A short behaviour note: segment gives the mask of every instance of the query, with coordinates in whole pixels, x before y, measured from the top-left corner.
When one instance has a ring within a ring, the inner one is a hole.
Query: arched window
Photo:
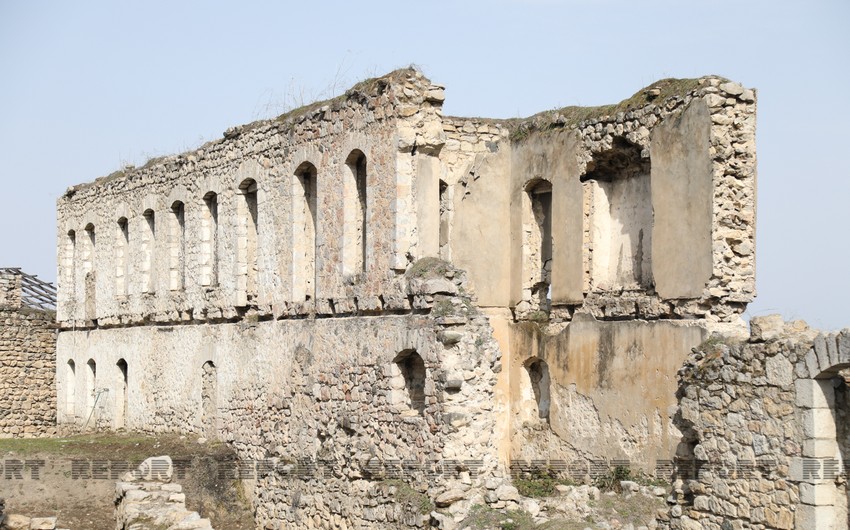
[[[76,380],[75,363],[72,359],[69,359],[66,365],[66,372],[65,377],[66,385],[65,392],[65,409],[66,415],[73,423],[75,415]]]
[[[185,210],[184,203],[180,201],[176,201],[171,205],[170,212],[171,215],[169,233],[169,284],[170,290],[182,290],[185,286]]]
[[[116,363],[118,380],[118,387],[116,393],[115,408],[115,428],[122,428],[126,425],[128,406],[128,367],[127,363],[123,358]]]
[[[68,230],[67,237],[65,244],[63,259],[64,274],[63,278],[64,282],[63,286],[71,299],[75,298],[76,288],[76,265],[75,261],[76,245],[76,234],[74,230]]]
[[[426,374],[426,370],[424,362],[421,356],[414,350],[405,350],[398,355],[394,361],[395,365],[398,369],[396,377],[398,381],[393,387],[401,387],[402,381],[405,394],[403,402],[409,409],[417,412],[422,415],[427,405],[425,392]]]
[[[549,416],[550,402],[550,378],[548,364],[544,361],[540,359],[533,359],[525,363],[525,368],[530,379],[531,387],[537,407],[538,417],[548,422]]]
[[[83,273],[87,274],[93,270],[94,255],[96,246],[95,229],[94,224],[90,223],[85,226],[85,234],[86,236],[84,242],[82,256],[82,261]]]
[[[651,188],[651,161],[642,156],[642,148],[621,137],[614,137],[611,148],[594,155],[581,178],[585,205],[585,246],[591,250],[585,253],[589,260],[586,269],[590,271],[589,286],[590,290],[632,290],[650,288],[653,283],[651,265],[651,243],[654,219]]]
[[[126,217],[122,217],[118,219],[117,226],[116,242],[114,247],[115,257],[115,268],[116,294],[119,296],[127,296],[129,289],[129,268],[130,260],[128,255],[129,251],[129,224]]]
[[[316,295],[317,267],[316,260],[317,206],[317,172],[315,166],[308,162],[303,162],[295,172],[295,181],[293,197],[293,286],[293,299],[298,300],[307,300],[314,299]]]
[[[451,261],[451,255],[449,242],[452,211],[452,205],[451,190],[446,182],[440,179],[439,184],[439,257],[444,260]]]
[[[346,161],[346,174],[344,178],[343,193],[343,236],[342,253],[343,275],[356,275],[366,270],[367,228],[367,165],[365,155],[359,150],[354,150],[349,155]]]
[[[214,286],[218,285],[218,272],[219,264],[218,251],[219,231],[218,214],[218,197],[216,193],[208,192],[204,197],[204,207],[201,224],[200,275],[200,283],[204,286]]]
[[[156,227],[155,214],[153,210],[149,209],[143,213],[144,223],[141,240],[141,260],[140,267],[141,293],[155,293],[155,279],[154,272],[156,241]]]
[[[549,290],[551,279],[552,255],[552,187],[549,181],[539,179],[530,183],[526,188],[526,197],[524,201],[523,225],[524,249],[523,255],[524,267],[524,289],[530,290],[531,296],[531,309],[548,311],[550,303]]]
[[[96,362],[91,358],[87,363],[88,370],[86,376],[86,411],[87,415],[91,415],[94,410],[95,404],[96,375],[97,371],[96,368]]]
[[[90,223],[85,226],[85,232],[86,236],[84,240],[82,262],[85,286],[85,310],[86,318],[90,320],[96,318],[96,272],[94,268],[96,249],[96,242],[95,229],[94,224]]]
[[[258,276],[258,220],[257,183],[252,179],[246,179],[239,185],[239,193],[243,199],[238,203],[237,248],[237,290],[245,295],[244,301],[247,303],[252,300],[256,301]]]
[[[211,361],[207,361],[202,367],[202,384],[201,395],[202,427],[204,435],[208,438],[213,439],[217,438],[217,377],[215,364]]]

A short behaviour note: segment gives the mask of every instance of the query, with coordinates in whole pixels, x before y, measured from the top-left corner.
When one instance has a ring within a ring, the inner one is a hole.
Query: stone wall
[[[750,339],[742,343],[714,336],[693,352],[679,373],[679,406],[676,419],[683,434],[675,470],[676,476],[671,509],[664,519],[669,528],[698,529],[752,528],[757,529],[847,529],[848,517],[845,461],[850,441],[846,427],[850,403],[845,371],[850,365],[850,330],[829,334],[818,334],[801,321],[785,323],[777,316],[753,318]]]
[[[0,437],[33,437],[55,433],[56,415],[56,397],[55,382],[56,374],[55,351],[56,337],[53,312],[29,308],[21,303],[21,276],[16,274],[2,274],[0,278],[0,303],[0,326]]]
[[[679,433],[669,417],[676,385],[672,375],[690,350],[718,326],[741,327],[739,316],[754,295],[755,93],[719,77],[660,81],[617,105],[588,109],[566,108],[519,120],[443,117],[444,89],[407,68],[357,85],[343,95],[272,119],[226,130],[223,138],[181,155],[165,157],[70,189],[58,200],[59,304],[58,407],[61,424],[200,433],[229,441],[247,462],[268,462],[253,479],[258,525],[425,524],[427,504],[438,499],[457,515],[473,502],[508,502],[497,495],[481,496],[482,480],[507,476],[511,458],[630,458],[645,469],[672,452]],[[334,462],[293,478],[300,462]],[[400,479],[393,462],[416,462]],[[435,462],[452,463],[437,473],[423,471]]]
[[[260,318],[300,315],[345,315],[407,308],[406,295],[394,281],[415,258],[436,254],[418,250],[416,186],[426,186],[413,177],[419,167],[426,166],[442,140],[442,129],[433,123],[442,102],[442,91],[413,70],[402,70],[380,79],[363,82],[339,98],[268,120],[227,130],[224,138],[188,153],[152,160],[142,168],[128,168],[89,184],[72,187],[58,200],[59,303],[57,309],[61,326],[82,328],[196,321],[215,322],[240,318],[249,306]],[[351,223],[346,223],[360,206],[352,161],[362,155],[365,167],[365,244],[352,245]],[[360,264],[358,271],[341,271],[344,248],[363,254],[349,259]]]
[[[447,490],[460,491],[451,504],[462,502],[487,478],[507,474],[497,451],[503,434],[496,420],[503,414],[493,393],[502,360],[488,323],[471,302],[465,275],[436,260],[425,260],[405,277],[414,310],[405,314],[324,319],[290,319],[207,325],[148,326],[63,332],[59,336],[60,366],[72,361],[79,369],[72,377],[59,379],[59,411],[65,422],[79,425],[92,414],[91,426],[154,432],[193,432],[227,441],[250,467],[251,493],[259,523],[290,526],[356,524],[367,522],[421,524],[428,521],[429,511],[422,509]],[[417,358],[422,370],[414,370]]]
[[[116,484],[115,493],[116,530],[144,530],[152,528],[167,530],[191,529],[202,530],[214,530],[209,520],[201,517],[197,512],[187,510],[185,503],[186,498],[181,485],[172,482],[173,464],[169,456],[147,458],[135,471],[128,473]]]

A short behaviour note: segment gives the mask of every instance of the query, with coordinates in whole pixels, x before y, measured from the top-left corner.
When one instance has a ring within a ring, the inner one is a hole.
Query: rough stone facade
[[[56,337],[53,312],[30,307],[23,302],[21,273],[7,272],[0,272],[0,437],[30,437],[53,434],[56,426],[56,393],[55,389],[56,367],[55,359]]]
[[[126,474],[116,485],[115,500],[116,530],[146,530],[152,528],[167,530],[213,530],[210,520],[202,517],[196,512],[188,510],[185,505],[186,497],[181,485],[173,482],[173,464],[169,456],[147,458],[135,471]]]
[[[258,527],[368,527],[397,524],[424,526],[433,500],[458,517],[475,502],[504,507],[515,502],[516,493],[505,483],[511,460],[626,458],[644,469],[673,454],[680,436],[672,420],[677,368],[712,329],[741,327],[739,316],[754,295],[755,94],[721,78],[661,81],[617,105],[588,109],[568,108],[517,121],[442,117],[443,88],[410,69],[357,84],[343,96],[269,120],[227,130],[221,140],[69,189],[58,201],[59,262],[58,419],[65,425],[144,430],[194,432],[225,439],[255,466],[251,482]]]
[[[785,323],[777,316],[753,318],[750,339],[742,342],[714,336],[691,354],[679,374],[679,408],[675,419],[684,433],[678,456],[672,506],[665,519],[668,527],[678,529],[848,529],[846,466],[850,437],[847,426],[850,403],[846,369],[850,366],[850,329],[831,334],[819,334],[800,321]]]

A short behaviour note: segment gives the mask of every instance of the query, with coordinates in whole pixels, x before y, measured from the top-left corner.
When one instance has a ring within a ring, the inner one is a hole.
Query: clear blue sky
[[[0,0],[0,226],[0,266],[19,266],[46,279],[55,280],[55,201],[67,187],[105,175],[128,163],[140,165],[149,157],[184,151],[219,136],[227,127],[275,115],[291,105],[341,92],[356,80],[415,63],[434,81],[447,85],[446,114],[514,118],[569,104],[593,105],[619,101],[658,78],[719,74],[758,89],[758,301],[750,306],[748,316],[778,312],[828,330],[850,326],[850,151],[844,126],[850,123],[850,1],[647,1],[470,0],[414,2],[216,2],[212,1],[58,2]]]

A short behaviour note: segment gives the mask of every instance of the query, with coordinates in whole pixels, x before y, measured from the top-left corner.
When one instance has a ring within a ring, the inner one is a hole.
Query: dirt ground
[[[6,498],[6,512],[34,517],[58,516],[58,527],[76,530],[111,530],[115,528],[114,503],[115,484],[123,473],[136,468],[141,461],[152,456],[169,455],[175,462],[176,476],[172,481],[183,485],[188,509],[198,511],[202,517],[210,517],[214,528],[233,530],[253,530],[253,518],[240,483],[230,472],[235,456],[225,445],[217,443],[198,443],[197,438],[176,435],[144,436],[129,434],[94,434],[59,438],[23,439],[0,439],[0,498]]]

